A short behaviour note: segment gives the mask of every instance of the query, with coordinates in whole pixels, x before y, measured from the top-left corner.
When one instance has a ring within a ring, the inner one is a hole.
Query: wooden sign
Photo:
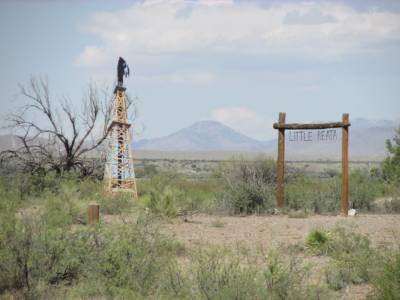
[[[292,142],[331,141],[337,139],[337,135],[336,128],[342,128],[342,178],[341,201],[341,213],[346,216],[348,215],[348,163],[348,129],[351,124],[349,122],[349,114],[342,114],[342,122],[326,123],[315,123],[305,124],[293,123],[289,124],[285,123],[286,114],[282,112],[279,115],[278,123],[273,123],[273,128],[278,130],[278,146],[277,169],[277,182],[276,189],[277,207],[284,207],[284,172],[285,140],[285,130],[290,130],[288,140]],[[316,134],[313,134],[312,130],[318,130]]]
[[[288,138],[286,139],[290,142],[313,142],[336,141],[338,138],[338,133],[336,129],[329,129],[327,130],[307,130],[309,131],[303,130],[289,131]]]

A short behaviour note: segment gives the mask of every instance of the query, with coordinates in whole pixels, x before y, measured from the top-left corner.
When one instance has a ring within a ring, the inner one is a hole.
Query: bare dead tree
[[[54,100],[50,94],[48,80],[36,77],[31,77],[29,84],[20,86],[21,93],[29,102],[23,106],[19,110],[8,117],[9,127],[13,129],[20,143],[19,147],[5,151],[0,154],[0,159],[4,161],[10,159],[17,160],[26,169],[32,173],[45,172],[52,170],[61,175],[65,172],[76,170],[80,171],[82,175],[89,175],[94,169],[93,159],[88,165],[89,153],[99,147],[106,140],[108,127],[112,117],[112,111],[113,105],[112,98],[107,88],[99,89],[95,84],[89,84],[87,91],[82,101],[82,106],[80,110],[75,110],[69,98],[63,97]],[[128,106],[133,103],[128,97]]]

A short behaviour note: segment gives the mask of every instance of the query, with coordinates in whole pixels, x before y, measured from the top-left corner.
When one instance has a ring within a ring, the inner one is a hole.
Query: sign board
[[[303,130],[289,131],[289,133],[287,137],[287,141],[292,142],[315,142],[334,141],[338,140],[338,133],[336,129],[329,129],[325,130],[307,130],[309,131]]]
[[[349,114],[342,114],[342,122],[326,123],[317,123],[303,124],[295,123],[289,124],[285,123],[286,115],[285,113],[279,113],[279,122],[273,124],[273,128],[278,130],[278,147],[277,170],[277,184],[276,189],[277,207],[284,207],[284,171],[285,137],[285,130],[289,130],[288,141],[291,142],[311,142],[334,141],[338,139],[337,127],[342,129],[342,179],[341,202],[341,211],[343,215],[348,215],[348,134],[348,130],[350,125],[349,120]]]

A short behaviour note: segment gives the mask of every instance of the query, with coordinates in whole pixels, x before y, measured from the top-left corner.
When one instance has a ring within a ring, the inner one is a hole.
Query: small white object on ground
[[[357,212],[356,211],[355,209],[351,209],[349,210],[348,211],[348,216],[355,216]]]

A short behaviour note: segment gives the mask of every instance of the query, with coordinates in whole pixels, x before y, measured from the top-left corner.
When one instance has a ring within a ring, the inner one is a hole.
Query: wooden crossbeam
[[[314,130],[312,129],[319,129],[340,128],[346,128],[350,126],[351,125],[350,123],[338,122],[334,122],[332,123],[312,123],[308,124],[290,123],[286,124],[274,123],[273,126],[274,129],[297,130],[304,129]]]

